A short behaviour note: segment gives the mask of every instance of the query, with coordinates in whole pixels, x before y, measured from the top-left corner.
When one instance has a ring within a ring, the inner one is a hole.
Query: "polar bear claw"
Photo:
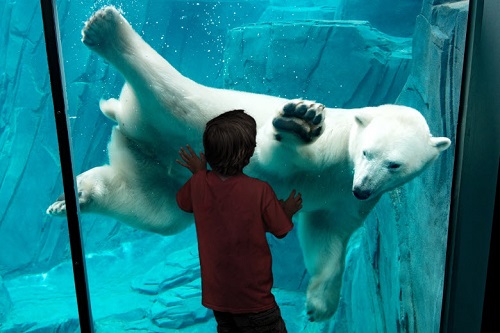
[[[60,216],[66,214],[66,203],[64,194],[63,194],[57,198],[57,201],[50,205],[46,211],[47,214],[56,216]],[[78,199],[80,207],[87,205],[92,201],[92,194],[87,191],[80,190],[79,192],[78,190]]]
[[[66,213],[66,205],[65,200],[60,200],[62,201],[57,201],[50,205],[46,211],[47,214],[51,215],[58,216],[62,215]]]

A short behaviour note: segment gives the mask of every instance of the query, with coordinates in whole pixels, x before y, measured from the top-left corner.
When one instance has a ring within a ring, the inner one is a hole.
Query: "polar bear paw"
[[[66,214],[66,204],[65,200],[60,200],[62,201],[57,201],[50,205],[46,211],[47,214],[49,215],[58,216]]]
[[[90,19],[86,22],[82,31],[82,42],[88,47],[100,53],[107,49],[112,49],[112,46],[120,48],[120,43],[123,43],[123,39],[121,33],[130,26],[120,13],[118,9],[113,6],[106,6],[94,13]]]
[[[56,201],[47,208],[46,213],[49,215],[58,216],[65,215],[66,213],[66,206],[65,197],[63,193],[61,196],[57,198],[57,201]],[[78,198],[79,204],[81,209],[86,207],[92,200],[92,198],[90,192],[84,191],[79,191],[78,194]]]
[[[326,299],[324,295],[308,295],[306,306],[307,316],[310,322],[319,322],[327,320],[332,317],[336,310],[338,302],[336,302]]]
[[[301,138],[304,142],[309,143],[315,140],[322,134],[324,126],[324,110],[325,108],[323,104],[302,100],[293,100],[285,105],[280,112],[278,116],[273,119],[273,125],[278,132],[276,136],[277,141],[281,139],[280,133],[292,133]]]

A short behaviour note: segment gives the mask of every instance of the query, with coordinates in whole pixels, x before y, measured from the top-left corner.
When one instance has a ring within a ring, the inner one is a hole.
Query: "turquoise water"
[[[106,148],[112,124],[98,109],[98,99],[118,96],[124,81],[116,70],[88,50],[80,41],[82,25],[93,12],[106,4],[116,5],[146,41],[183,74],[202,84],[293,98],[299,97],[316,100],[328,106],[349,108],[394,103],[416,107],[426,118],[433,134],[455,138],[468,3],[457,1],[368,0],[226,1],[112,1],[57,1],[59,15],[72,141],[75,174],[106,162]],[[0,332],[79,332],[79,326],[66,219],[47,216],[44,211],[63,191],[39,3],[25,1],[3,1],[0,5],[0,238]],[[449,202],[454,150],[453,146],[420,176],[402,187],[384,195],[363,225],[351,239],[347,255],[340,306],[333,318],[323,323],[312,323],[307,320],[304,307],[308,277],[295,231],[282,240],[269,238],[274,260],[275,294],[290,332],[438,332],[439,328],[446,248]],[[174,236],[164,237],[134,229],[111,219],[96,215],[82,215],[81,220],[88,273],[88,282],[95,326],[98,332],[215,332],[215,322],[210,312],[201,306],[199,271],[195,233],[192,227]]]

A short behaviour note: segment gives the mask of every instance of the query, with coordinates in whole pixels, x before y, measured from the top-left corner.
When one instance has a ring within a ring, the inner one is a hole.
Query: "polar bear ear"
[[[355,120],[358,125],[362,127],[366,127],[370,122],[372,120],[373,116],[367,113],[362,113],[355,115]]]
[[[439,152],[441,152],[447,149],[451,144],[451,140],[445,137],[431,137],[431,145],[436,148],[437,148]]]

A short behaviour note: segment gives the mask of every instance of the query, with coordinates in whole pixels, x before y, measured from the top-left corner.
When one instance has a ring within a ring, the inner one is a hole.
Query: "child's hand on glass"
[[[298,211],[302,208],[302,200],[301,193],[296,194],[296,190],[294,188],[290,194],[288,198],[284,201],[280,199],[280,202],[287,216],[290,218]]]
[[[207,163],[204,155],[201,151],[199,158],[190,146],[186,144],[186,149],[180,147],[179,154],[183,161],[176,160],[177,163],[185,167],[190,170],[194,174],[201,170],[206,170]]]

